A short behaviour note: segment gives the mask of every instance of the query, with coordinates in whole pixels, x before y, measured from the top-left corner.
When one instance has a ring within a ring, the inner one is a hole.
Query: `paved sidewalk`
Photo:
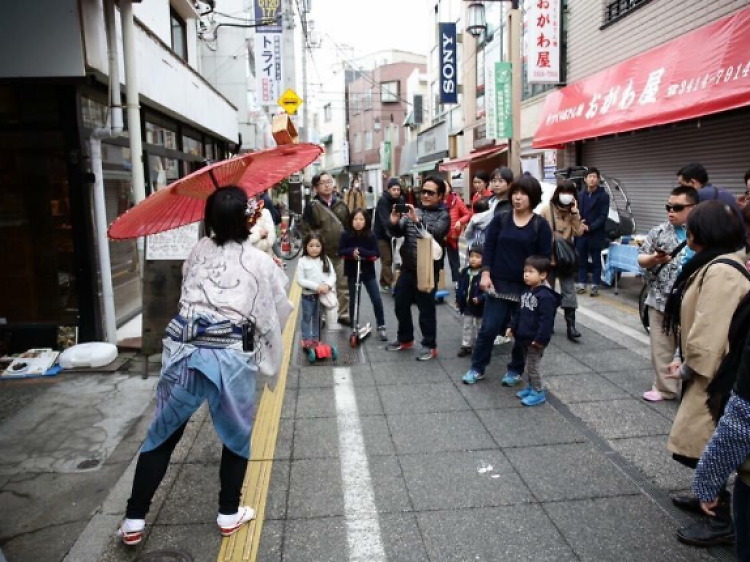
[[[510,347],[498,347],[486,379],[470,387],[460,382],[470,360],[455,358],[461,331],[458,316],[447,303],[438,308],[440,359],[427,363],[415,362],[413,352],[389,353],[373,338],[362,346],[362,364],[349,367],[310,366],[299,361],[290,375],[273,472],[259,561],[352,561],[363,526],[372,529],[372,513],[351,508],[351,463],[339,447],[342,429],[340,388],[342,374],[351,376],[367,463],[355,476],[369,476],[376,514],[375,555],[364,559],[453,561],[540,560],[634,561],[734,559],[726,549],[700,550],[680,545],[673,536],[677,526],[691,519],[670,507],[667,492],[689,489],[692,473],[672,461],[664,446],[676,408],[674,403],[647,404],[639,396],[650,385],[651,371],[643,343],[624,336],[612,340],[584,327],[581,345],[565,340],[561,321],[542,365],[552,397],[547,406],[523,408],[511,390],[500,385]],[[395,334],[392,298],[384,296],[390,333]],[[608,315],[618,321],[615,307]]]

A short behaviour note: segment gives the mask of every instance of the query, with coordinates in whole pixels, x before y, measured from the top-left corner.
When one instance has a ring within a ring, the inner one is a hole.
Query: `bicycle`
[[[288,226],[282,221],[279,230],[279,234],[274,249],[277,256],[287,261],[296,258],[301,251],[303,235],[299,226],[301,219],[301,215],[290,211]]]

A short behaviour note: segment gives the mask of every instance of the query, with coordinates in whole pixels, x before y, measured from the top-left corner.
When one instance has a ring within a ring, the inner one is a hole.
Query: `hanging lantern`
[[[468,25],[466,29],[473,37],[481,37],[486,32],[487,28],[484,3],[476,1],[470,3],[468,7]]]

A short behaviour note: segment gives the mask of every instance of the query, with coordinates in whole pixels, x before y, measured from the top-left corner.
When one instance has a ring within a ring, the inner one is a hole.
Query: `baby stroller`
[[[612,240],[625,236],[632,236],[636,230],[636,225],[629,198],[625,186],[618,180],[602,173],[600,183],[611,199],[608,219],[605,226],[608,237]],[[559,181],[567,179],[575,183],[579,192],[586,188],[584,180],[590,169],[586,166],[576,166],[556,170],[555,175]]]

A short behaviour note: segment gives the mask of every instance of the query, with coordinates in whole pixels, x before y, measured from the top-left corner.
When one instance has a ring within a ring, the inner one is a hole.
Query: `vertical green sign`
[[[495,62],[495,87],[496,91],[495,100],[495,109],[497,138],[513,138],[512,121],[513,102],[512,97],[512,65],[508,62]]]
[[[390,172],[392,160],[392,147],[390,141],[385,141],[384,144],[383,157],[384,155],[383,169]]]

